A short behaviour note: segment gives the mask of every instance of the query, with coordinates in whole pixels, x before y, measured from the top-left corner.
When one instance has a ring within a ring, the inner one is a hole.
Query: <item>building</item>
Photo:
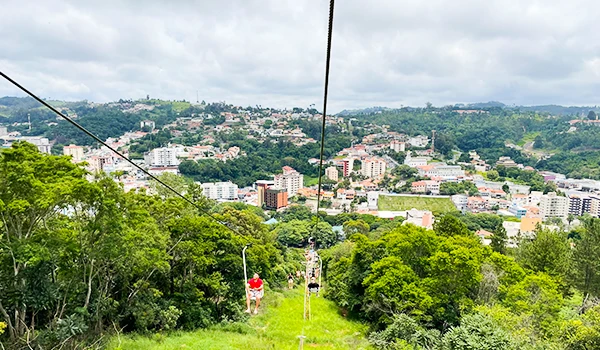
[[[386,169],[386,162],[382,158],[367,158],[362,161],[361,171],[362,175],[368,178],[374,178],[384,174]]]
[[[268,209],[274,209],[276,210],[288,206],[288,192],[286,189],[278,188],[270,188],[265,191],[265,204]]]
[[[405,152],[406,148],[406,146],[405,142],[398,141],[396,140],[392,140],[390,144],[390,149],[395,151],[396,152]]]
[[[144,120],[140,122],[140,126],[142,129],[145,128],[149,128],[151,131],[155,129],[155,122],[150,120]]]
[[[468,202],[468,198],[466,195],[462,194],[458,194],[451,196],[451,199],[454,204],[457,208],[458,210],[462,211],[466,210]]]
[[[298,172],[289,166],[285,166],[282,168],[283,172],[282,174],[275,175],[274,180],[274,185],[276,188],[285,189],[289,197],[295,196],[300,188],[303,188],[303,175]]]
[[[231,182],[217,182],[215,183],[202,183],[201,186],[203,190],[203,195],[209,199],[218,200],[234,200],[238,199],[238,185]]]
[[[274,181],[266,180],[258,180],[257,182],[256,180],[257,194],[257,206],[260,207],[265,203],[265,193],[266,191],[269,187],[274,185]]]
[[[177,154],[180,150],[176,148],[171,148],[166,147],[162,148],[157,148],[152,150],[145,155],[144,158],[146,165],[153,166],[178,166],[180,162],[177,158]]]
[[[596,196],[590,196],[590,214],[595,217],[600,217],[600,197]]]
[[[332,166],[329,167],[325,169],[325,174],[327,178],[333,181],[335,181],[337,182],[339,178],[339,174],[337,168],[338,167]]]
[[[508,168],[518,167],[518,163],[517,165],[510,157],[502,156],[504,157],[500,157],[498,161],[496,162],[496,166],[502,166]]]
[[[575,194],[568,196],[569,200],[569,214],[572,214],[576,216],[580,216],[586,213],[591,213],[592,198]]]
[[[552,192],[542,196],[539,204],[540,210],[540,215],[543,220],[548,220],[546,219],[556,217],[561,218],[566,218],[568,213],[569,207],[569,199],[566,197],[558,196],[556,193]]]
[[[415,167],[422,166],[426,166],[428,161],[429,161],[429,158],[425,157],[412,157],[411,152],[408,152],[405,158],[404,163],[404,164],[414,168]]]
[[[465,172],[460,166],[448,165],[441,163],[437,163],[439,164],[434,164],[417,166],[418,172],[420,176],[431,177],[465,177]]]
[[[351,159],[346,159],[342,160],[342,174],[344,177],[348,177],[353,170],[354,160],[350,158]]]
[[[426,191],[426,182],[424,181],[413,181],[411,185],[411,191],[414,193],[425,193]]]
[[[81,162],[84,158],[84,150],[82,146],[78,146],[71,144],[71,145],[63,147],[63,154],[67,156],[72,156],[73,161],[76,162]]]
[[[527,209],[515,204],[513,204],[508,208],[508,212],[520,219],[521,218],[527,215]]]
[[[421,135],[420,135],[413,137],[409,138],[408,143],[412,146],[416,147],[423,148],[427,146],[429,142],[429,138],[427,136]]]
[[[23,141],[30,143],[36,146],[41,153],[51,154],[51,150],[52,146],[49,141],[49,139],[44,137],[39,137],[35,136],[37,137],[21,137],[11,140],[12,142]]]

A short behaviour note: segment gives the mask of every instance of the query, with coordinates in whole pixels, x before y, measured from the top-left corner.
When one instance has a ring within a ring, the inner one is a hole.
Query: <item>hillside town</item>
[[[455,152],[452,157],[443,157],[436,148],[435,129],[428,135],[409,135],[388,130],[388,126],[370,124],[359,127],[353,125],[354,119],[335,116],[326,116],[326,126],[336,126],[341,133],[349,133],[360,127],[365,136],[323,161],[323,184],[321,202],[317,203],[318,188],[317,181],[308,182],[304,175],[290,166],[283,166],[280,172],[256,181],[250,186],[240,186],[233,181],[199,183],[206,197],[216,201],[242,202],[268,210],[283,210],[291,205],[300,204],[316,210],[319,203],[319,209],[331,215],[347,212],[365,213],[387,218],[401,217],[416,225],[431,228],[436,216],[448,211],[459,211],[465,213],[492,213],[507,218],[504,224],[510,237],[533,231],[537,223],[553,224],[571,222],[581,215],[600,216],[600,181],[585,179],[571,179],[561,174],[536,170],[532,167],[517,163],[509,157],[500,156],[495,163],[488,164],[474,150],[465,155]],[[243,132],[248,139],[273,142],[285,140],[299,146],[317,142],[293,122],[300,120],[317,121],[322,117],[317,113],[261,110],[257,112],[241,109],[236,112],[222,112],[218,115],[201,113],[187,117],[181,117],[159,129],[153,120],[142,120],[137,131],[126,132],[119,137],[108,138],[106,142],[129,157],[130,146],[150,135],[169,130],[173,138],[188,133],[200,133],[203,138],[194,144],[169,143],[165,146],[150,149],[134,161],[155,176],[180,175],[179,165],[185,161],[201,162],[210,159],[224,163],[246,155],[246,150],[239,147],[216,144],[217,135]],[[103,172],[111,176],[124,187],[125,191],[152,191],[149,178],[107,148],[71,144],[62,147],[62,154],[72,157],[73,162],[84,163],[91,176],[95,173]],[[498,168],[540,174],[551,191],[532,190],[529,184],[506,179],[498,180]],[[50,154],[53,144],[48,138],[23,136],[18,132],[8,132],[7,127],[0,127],[0,138],[6,148],[16,141],[26,141],[36,145],[41,152]],[[154,108],[144,104],[124,104],[125,113],[136,113]],[[307,160],[314,167],[319,167],[319,159],[313,158]],[[489,240],[490,232],[479,232],[483,240]]]

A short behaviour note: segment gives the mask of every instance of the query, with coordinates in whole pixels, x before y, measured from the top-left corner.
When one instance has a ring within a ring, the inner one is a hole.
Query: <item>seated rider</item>
[[[319,290],[320,286],[319,285],[316,281],[315,277],[311,277],[311,281],[308,285],[309,295],[312,293],[315,293],[318,298],[319,295]]]
[[[256,303],[254,311],[254,314],[257,314],[261,299],[263,295],[263,281],[259,277],[259,276],[256,272],[251,280],[249,280],[246,287],[247,291],[247,310],[244,312],[251,313],[251,299],[255,299]]]
[[[288,281],[288,289],[293,289],[294,279],[293,275],[291,274],[293,273],[289,273],[287,277]]]

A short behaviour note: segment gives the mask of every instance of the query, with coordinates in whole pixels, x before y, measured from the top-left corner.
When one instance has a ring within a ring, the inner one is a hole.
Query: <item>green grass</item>
[[[319,184],[318,183],[318,177],[312,177],[305,175],[304,174],[303,180],[304,186],[307,187],[308,187]]]
[[[284,292],[285,298],[275,292],[267,293],[265,300],[268,305],[259,315],[250,317],[248,323],[236,323],[193,332],[179,332],[165,336],[157,335],[149,337],[139,336],[120,336],[120,349],[136,350],[149,349],[160,350],[179,349],[230,350],[238,349],[251,350],[274,349],[298,349],[299,343],[298,335],[305,334],[304,349],[371,349],[365,339],[366,326],[343,318],[334,303],[321,297],[311,297],[312,320],[308,321],[303,321],[303,294],[298,290],[291,292]],[[113,337],[107,349],[119,349],[119,339]]]
[[[413,208],[420,210],[428,210],[437,213],[445,213],[454,211],[457,209],[449,198],[441,198],[421,196],[390,196],[380,195],[378,202],[378,209],[384,211],[402,211],[409,210]]]

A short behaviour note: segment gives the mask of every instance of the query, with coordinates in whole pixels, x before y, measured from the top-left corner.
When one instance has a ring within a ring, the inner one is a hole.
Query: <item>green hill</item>
[[[299,349],[299,335],[305,334],[304,349],[371,349],[365,338],[367,327],[359,323],[350,321],[341,316],[334,303],[321,297],[311,297],[312,321],[303,321],[303,294],[299,291],[280,293],[274,292],[267,293],[265,300],[268,305],[259,315],[250,317],[248,323],[236,323],[213,327],[209,329],[192,332],[178,332],[165,336],[120,336],[120,348],[118,338],[112,338],[109,349],[147,350],[194,349],[215,350],[238,349],[251,350],[274,349]]]

